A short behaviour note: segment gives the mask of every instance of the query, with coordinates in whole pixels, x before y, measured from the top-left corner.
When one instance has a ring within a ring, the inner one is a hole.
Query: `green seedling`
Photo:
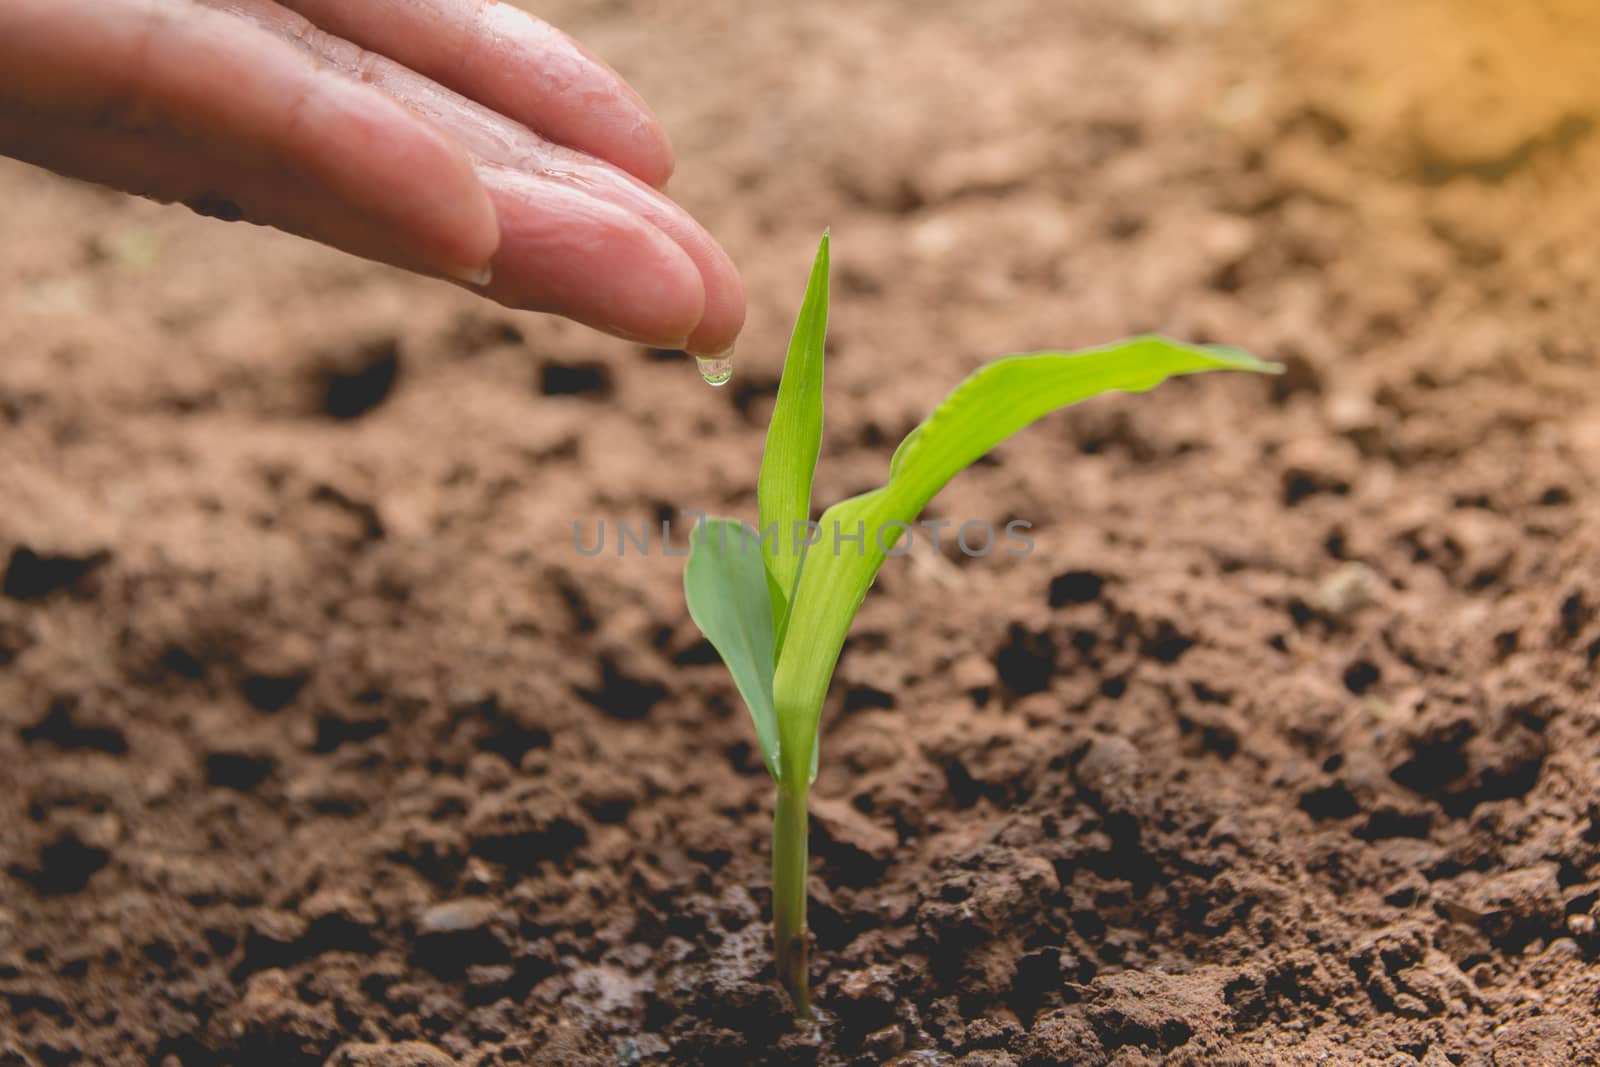
[[[1081,351],[1012,355],[986,364],[964,381],[895,449],[886,485],[833,505],[811,524],[811,491],[821,443],[824,345],[828,314],[829,242],[823,235],[789,347],[768,432],[758,485],[759,529],[729,518],[709,518],[697,525],[685,571],[685,592],[690,615],[720,655],[752,717],[766,766],[777,786],[773,852],[773,916],[777,971],[799,1017],[810,1018],[806,914],[809,789],[816,776],[820,714],[847,632],[877,572],[931,498],[952,478],[996,445],[1049,412],[1109,391],[1143,392],[1174,376],[1224,369],[1274,373],[1280,369],[1237,350],[1184,344],[1148,335]]]

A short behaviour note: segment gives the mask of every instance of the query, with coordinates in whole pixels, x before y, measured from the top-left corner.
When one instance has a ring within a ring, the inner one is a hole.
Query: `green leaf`
[[[780,742],[773,695],[774,657],[774,629],[765,568],[755,534],[747,525],[734,519],[710,518],[696,526],[684,575],[685,595],[691,617],[721,657],[752,717],[766,765],[776,780],[779,771]]]
[[[814,779],[818,721],[830,680],[849,627],[885,558],[928,501],[956,474],[1007,437],[1054,410],[1109,391],[1144,392],[1171,376],[1221,369],[1272,372],[1279,369],[1237,350],[1187,345],[1159,337],[1147,336],[1073,353],[1041,353],[1006,357],[987,364],[958,386],[899,446],[891,461],[889,482],[880,488],[836,504],[821,516],[821,541],[804,555],[774,682],[780,737],[780,782],[796,782]],[[836,534],[851,537],[864,531],[864,545],[837,541]]]
[[[823,233],[791,339],[766,440],[758,485],[759,526],[764,535],[775,530],[775,536],[760,542],[768,573],[772,615],[776,623],[776,648],[781,646],[788,613],[789,595],[793,588],[802,552],[796,545],[796,529],[809,520],[813,480],[820,449],[823,414],[823,366],[829,302],[830,237]]]

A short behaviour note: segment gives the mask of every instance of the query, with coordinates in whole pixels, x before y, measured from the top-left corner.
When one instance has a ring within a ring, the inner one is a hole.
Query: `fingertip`
[[[640,97],[618,79],[618,91],[607,104],[576,115],[546,112],[540,131],[560,143],[606,161],[641,182],[657,190],[662,189],[673,175],[676,165],[675,149],[664,127]]]
[[[743,282],[730,260],[726,260],[726,268],[702,273],[702,283],[706,291],[704,313],[689,337],[684,349],[694,355],[713,356],[732,350],[745,322],[747,305]]]
[[[478,9],[474,31],[495,41],[497,64],[452,72],[445,80],[555,142],[608,161],[646,183],[659,189],[671,176],[675,163],[673,149],[659,120],[642,97],[617,71],[581,42],[539,18],[509,3],[491,3]]]
[[[470,161],[461,156],[466,172],[462,187],[465,202],[459,205],[465,217],[455,238],[459,243],[458,250],[464,255],[455,262],[481,272],[483,276],[483,285],[487,283],[492,261],[500,246],[501,232],[497,211],[490,195],[478,179]]]
[[[607,203],[641,225],[651,228],[681,250],[693,265],[704,292],[703,312],[692,324],[685,343],[695,354],[716,355],[730,347],[744,324],[746,305],[745,290],[736,265],[714,238],[683,209],[636,178],[599,162],[580,169],[587,191],[595,200]]]
[[[495,205],[466,152],[456,142],[422,118],[395,103],[415,127],[417,188],[414,209],[397,221],[400,227],[413,230],[427,261],[456,274],[467,273],[478,275],[486,273],[501,244],[501,227]]]
[[[662,234],[659,242],[652,236],[651,241],[659,260],[655,271],[634,281],[643,296],[639,305],[613,320],[616,325],[609,331],[657,347],[686,349],[697,324],[703,319],[707,295],[699,270],[687,253]]]
[[[664,190],[668,182],[675,172],[676,162],[675,150],[665,130],[653,116],[649,116],[650,120],[641,130],[637,138],[639,142],[633,168],[626,168],[642,181],[659,190]]]
[[[664,348],[683,348],[705,317],[708,295],[699,269],[689,254],[667,235],[630,212],[546,177],[486,165],[481,171],[497,207],[503,236],[487,295],[507,305],[560,314],[613,335]]]
[[[580,41],[529,15],[537,25],[545,45],[567,50],[582,65],[569,76],[587,86],[586,106],[574,114],[566,107],[545,108],[544,120],[555,123],[552,132],[558,141],[603,158],[654,188],[662,189],[675,171],[675,151],[661,121],[640,93],[605,60]],[[546,63],[554,58],[547,52]]]
[[[677,220],[668,217],[666,231],[694,262],[705,291],[704,311],[689,338],[686,350],[699,356],[715,356],[732,349],[745,322],[747,304],[744,285],[737,267],[728,252],[698,224],[686,229],[674,224]]]
[[[433,247],[425,252],[426,261],[437,266],[444,272],[479,286],[487,285],[492,276],[492,263],[498,251],[501,239],[499,221],[491,199],[475,181],[471,186],[462,188],[462,200],[456,206],[461,218],[457,225],[446,223],[443,227],[421,235],[425,242],[431,242]]]

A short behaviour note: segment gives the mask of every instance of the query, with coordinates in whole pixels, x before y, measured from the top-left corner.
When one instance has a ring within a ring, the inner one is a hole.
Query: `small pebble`
[[[1359,562],[1352,561],[1343,564],[1321,581],[1312,598],[1314,606],[1331,615],[1342,617],[1351,615],[1374,603],[1382,586],[1382,579],[1371,567]]]
[[[500,908],[492,901],[478,897],[441,903],[428,908],[419,916],[417,925],[420,933],[441,935],[474,931],[489,926],[497,916]]]
[[[1143,766],[1142,755],[1133,743],[1122,737],[1102,736],[1093,740],[1076,770],[1076,778],[1080,787],[1097,795],[1109,811],[1130,811],[1139,801],[1139,782]]]

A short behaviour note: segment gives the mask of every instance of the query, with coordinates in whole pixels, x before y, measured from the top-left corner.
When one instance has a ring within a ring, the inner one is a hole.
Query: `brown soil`
[[[674,189],[723,237],[748,274],[753,312],[736,384],[713,392],[683,363],[279,238],[76,187],[15,166],[0,170],[5,264],[0,296],[0,1064],[300,1065],[597,1064],[1567,1065],[1600,1063],[1600,718],[1600,395],[1596,389],[1600,148],[1585,5],[1366,1],[1262,13],[1228,0],[761,5],[685,0],[606,5],[562,0],[544,9],[625,71],[661,109],[684,161]],[[1240,344],[1289,364],[1280,380],[1211,376],[1087,405],[1036,427],[936,500],[936,516],[1033,522],[1032,556],[919,555],[890,565],[858,621],[825,721],[811,887],[821,1036],[793,1032],[773,982],[765,922],[769,787],[738,699],[683,611],[677,558],[578,554],[572,520],[640,523],[684,506],[750,515],[764,422],[807,262],[824,224],[836,234],[835,326],[819,501],[874,485],[898,436],[981,357],[1150,329]]]

